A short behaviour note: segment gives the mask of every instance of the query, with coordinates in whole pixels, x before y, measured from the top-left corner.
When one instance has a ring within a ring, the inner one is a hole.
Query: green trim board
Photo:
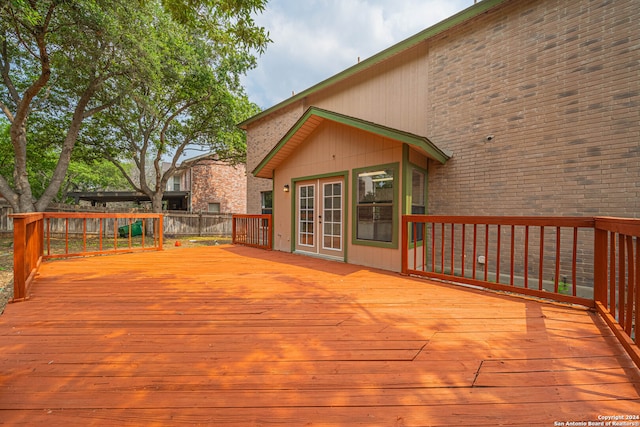
[[[450,158],[451,154],[439,148],[426,137],[414,134],[342,114],[333,112],[315,107],[310,107],[303,115],[258,165],[252,172],[255,177],[272,178],[274,171],[282,160],[282,154],[286,154],[286,150],[293,150],[298,142],[292,140],[303,127],[308,127],[309,134],[318,126],[318,120],[328,120],[400,142],[413,146],[425,152],[427,156],[443,164]]]
[[[398,237],[400,219],[397,215],[401,215],[400,210],[399,188],[402,184],[403,179],[400,175],[400,162],[369,166],[352,170],[352,200],[351,233],[353,245],[370,246],[383,248],[398,249],[399,235]],[[387,242],[368,240],[362,240],[357,238],[357,220],[358,190],[358,176],[361,172],[374,171],[380,169],[393,169],[394,173],[394,180],[397,180],[393,187],[392,232],[392,242]]]
[[[291,235],[290,250],[292,253],[296,251],[297,227],[297,210],[297,188],[296,184],[300,182],[317,180],[329,178],[342,178],[344,187],[343,202],[343,206],[344,210],[343,215],[344,220],[343,227],[343,261],[347,263],[348,255],[347,232],[349,224],[345,221],[349,216],[349,205],[348,201],[349,187],[349,171],[339,171],[335,172],[327,173],[316,175],[293,178],[290,183],[291,205]]]
[[[370,57],[315,85],[238,124],[239,127],[245,129],[250,124],[276,111],[292,104],[310,95],[337,83],[359,73],[404,51],[420,43],[445,31],[486,12],[491,9],[509,0],[483,0],[446,19]]]

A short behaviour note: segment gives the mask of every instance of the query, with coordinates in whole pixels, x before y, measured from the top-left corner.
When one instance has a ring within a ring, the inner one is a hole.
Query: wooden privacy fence
[[[232,236],[232,214],[222,213],[194,213],[172,211],[164,213],[164,235],[175,236]]]
[[[165,236],[221,236],[230,237],[232,234],[232,213],[220,213],[200,212],[200,213],[177,211],[165,211],[163,214],[163,231]],[[10,234],[13,230],[13,222],[11,216],[12,210],[10,207],[0,205],[0,233],[5,232]],[[80,211],[75,207],[71,206],[66,209],[60,207],[50,210],[55,212],[98,213],[103,213],[94,209],[90,211]],[[69,232],[77,232],[73,230]]]
[[[402,273],[427,277],[578,304],[597,309],[603,316],[636,363],[640,367],[640,351],[638,347],[638,328],[640,324],[640,219],[557,217],[485,217],[405,215],[402,226]]]
[[[27,299],[30,285],[41,262],[48,259],[149,250],[161,250],[163,243],[163,214],[99,213],[46,212],[42,213],[12,214],[14,238],[14,293],[13,302]]]
[[[233,244],[237,244],[271,250],[272,246],[272,214],[259,214],[257,215],[233,215],[233,227],[232,234]]]

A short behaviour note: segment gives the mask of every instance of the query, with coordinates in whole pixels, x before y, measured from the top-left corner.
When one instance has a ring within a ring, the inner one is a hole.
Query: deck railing
[[[150,250],[162,250],[163,234],[162,214],[106,213],[77,213],[47,212],[39,213],[13,214],[14,240],[14,294],[13,301],[20,301],[28,298],[30,285],[42,261],[50,259]]]
[[[595,284],[594,297],[596,307],[635,362],[640,367],[639,333],[640,323],[640,220],[598,217],[595,221],[595,244],[594,263],[596,267],[594,280]]]
[[[258,214],[256,215],[233,215],[232,236],[233,244],[237,244],[271,250],[272,248],[272,214]]]
[[[640,325],[640,219],[560,217],[482,217],[407,215],[403,217],[402,232],[403,237],[402,273],[433,278],[582,305],[598,309],[636,363],[640,367],[640,349],[637,329]]]

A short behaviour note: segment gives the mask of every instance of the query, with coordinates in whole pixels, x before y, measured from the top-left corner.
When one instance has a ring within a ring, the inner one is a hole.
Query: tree
[[[60,190],[53,201],[63,202],[69,191],[119,190],[130,187],[128,181],[121,175],[119,170],[110,162],[81,146],[75,148],[68,170]],[[31,126],[28,135],[27,158],[31,160],[27,163],[27,173],[31,188],[34,197],[39,199],[46,189],[46,186],[54,172],[60,151],[46,142],[54,139],[55,135],[47,134],[53,129],[43,129],[41,125],[51,124],[44,120],[36,120],[36,126]],[[12,184],[12,172],[14,168],[14,155],[9,134],[10,124],[0,117],[0,175],[7,177],[9,183]],[[124,165],[123,167],[131,169],[130,165]]]
[[[157,1],[103,0],[11,0],[0,7],[0,108],[9,122],[9,133],[13,158],[12,175],[0,174],[0,192],[17,212],[43,211],[59,192],[70,164],[72,154],[84,121],[128,98],[129,91],[145,82],[157,82],[166,67],[162,57],[171,56],[171,52],[162,51],[163,41],[158,39],[158,18],[164,12]],[[165,7],[174,14],[174,23],[181,16],[183,29],[197,29],[206,35],[206,41],[215,51],[214,61],[227,60],[235,55],[244,62],[242,68],[255,62],[248,50],[263,48],[268,40],[266,34],[247,17],[264,6],[263,0],[165,0]],[[27,148],[36,142],[29,139],[32,134],[28,129],[37,125],[36,117],[58,131],[47,134],[52,137],[37,141],[49,151],[57,153],[53,172],[41,195],[36,198],[29,177],[29,163],[36,161]]]
[[[254,59],[250,52],[243,48],[218,50],[216,45],[194,31],[184,31],[184,26],[164,16],[161,34],[157,35],[160,50],[168,53],[162,57],[164,65],[155,80],[143,82],[129,89],[130,96],[122,99],[115,110],[104,111],[89,121],[85,143],[90,144],[121,169],[123,174],[135,189],[149,196],[154,212],[161,212],[163,195],[168,179],[184,167],[178,162],[187,149],[199,148],[208,152],[218,160],[235,163],[244,161],[246,154],[245,134],[236,127],[237,123],[258,112],[257,107],[248,101],[239,82],[240,75],[253,65]],[[130,158],[138,169],[135,177],[120,166]],[[152,170],[152,179],[146,178],[148,169]]]

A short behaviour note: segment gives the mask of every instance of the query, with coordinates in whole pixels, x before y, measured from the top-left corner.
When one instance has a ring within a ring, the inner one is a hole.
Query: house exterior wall
[[[312,178],[332,172],[341,173],[347,171],[346,194],[345,203],[348,211],[344,212],[345,227],[343,239],[347,249],[349,263],[372,266],[389,270],[399,270],[401,255],[399,248],[382,248],[353,243],[353,229],[352,222],[354,189],[352,183],[352,169],[392,163],[401,163],[403,150],[401,143],[332,122],[325,122],[278,168],[274,183],[274,249],[287,252],[292,251],[292,240],[297,237],[292,235],[292,211],[291,206],[295,206],[295,191],[284,193],[282,189],[286,183],[293,189],[295,184],[293,180],[302,180]],[[397,219],[401,214],[402,206],[399,199],[394,211]],[[398,168],[398,175],[394,181],[400,190],[402,171]]]
[[[434,165],[429,174],[429,212],[441,214],[504,215],[604,215],[634,217],[640,216],[640,60],[640,8],[636,1],[548,1],[509,1],[505,6],[432,42],[429,57],[429,72],[432,82],[426,95],[430,104],[427,134],[435,143],[454,152],[453,160],[442,166]],[[495,136],[489,142],[486,135]]]
[[[184,175],[190,175],[191,183],[191,212],[208,212],[209,203],[220,203],[220,213],[232,213],[241,214],[246,213],[246,191],[247,187],[246,168],[244,164],[230,165],[210,160],[202,160],[190,168],[190,172]]]
[[[444,165],[433,164],[429,174],[429,213],[447,215],[606,215],[636,217],[640,215],[640,99],[639,28],[640,10],[636,1],[574,1],[531,0],[508,2],[487,13],[427,41],[353,78],[310,96],[308,102],[312,105],[426,136],[438,146],[453,153],[453,158]]]
[[[255,166],[310,105],[428,137],[437,146],[454,154],[444,165],[429,161],[427,213],[443,215],[602,215],[640,217],[640,26],[640,9],[636,0],[514,0],[508,1],[349,78],[312,93],[306,97],[248,126],[248,148]],[[255,198],[250,180],[248,199]],[[275,212],[283,201],[276,196]],[[299,171],[307,174],[311,164]],[[297,167],[289,166],[291,175]]]
[[[255,123],[247,130],[247,174],[247,190],[246,199],[247,213],[252,214],[261,214],[261,198],[260,193],[263,191],[272,191],[273,185],[271,180],[254,177],[250,172],[254,170],[262,160],[293,125],[299,117],[303,114],[306,107],[301,104],[297,104]]]

